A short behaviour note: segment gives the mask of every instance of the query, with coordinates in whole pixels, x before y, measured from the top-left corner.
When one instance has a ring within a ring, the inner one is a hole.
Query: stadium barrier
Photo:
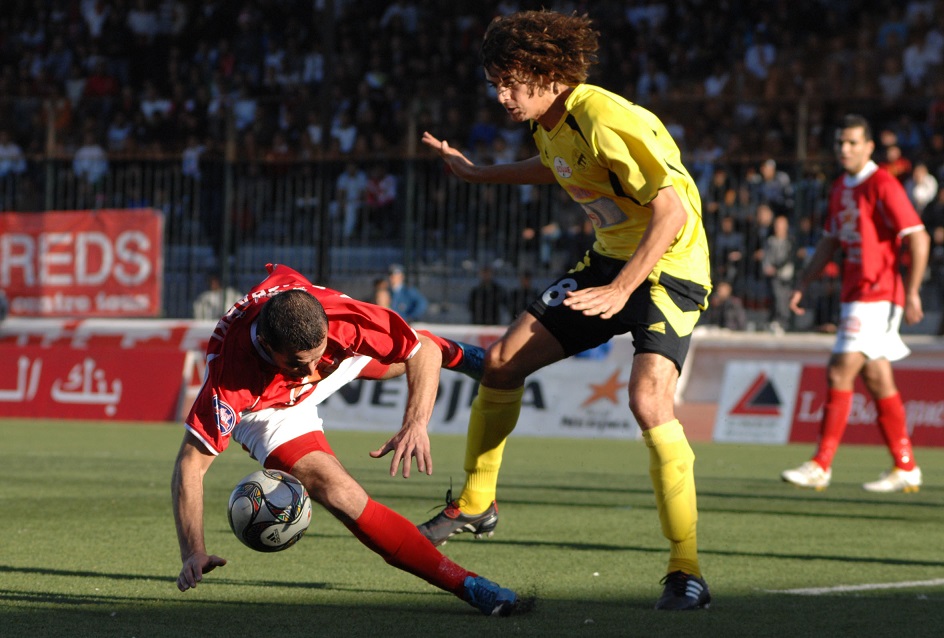
[[[86,319],[78,320],[11,318],[0,324],[0,413],[7,417],[81,419],[142,422],[182,421],[203,381],[203,352],[214,322],[185,320]],[[831,335],[793,334],[772,339],[769,335],[697,329],[679,387],[677,412],[691,439],[775,444],[815,440],[826,388],[823,368],[832,342]],[[632,339],[626,336],[540,371],[527,379],[518,435],[565,437],[639,438],[639,430],[628,408],[627,389],[633,356]],[[895,366],[915,445],[944,446],[944,399],[938,389],[944,385],[944,342],[931,336],[906,336],[913,355]],[[400,423],[406,399],[406,384],[403,378],[385,381],[355,381],[327,399],[320,409],[328,428],[394,432]],[[430,432],[464,434],[477,384],[461,374],[443,370],[437,403],[430,425]],[[871,399],[860,385],[845,441],[881,444]],[[500,327],[428,324],[423,326],[443,336],[486,346],[503,334]]]

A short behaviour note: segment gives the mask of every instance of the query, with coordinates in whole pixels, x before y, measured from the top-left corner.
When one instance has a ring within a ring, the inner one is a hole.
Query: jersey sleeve
[[[923,223],[899,180],[893,176],[888,175],[881,182],[880,198],[884,205],[882,214],[886,222],[895,232],[899,237],[923,228]]]
[[[413,356],[420,344],[417,334],[401,316],[390,309],[339,295],[331,301],[323,300],[329,319],[329,335],[356,354],[365,355],[387,365],[406,361]]]

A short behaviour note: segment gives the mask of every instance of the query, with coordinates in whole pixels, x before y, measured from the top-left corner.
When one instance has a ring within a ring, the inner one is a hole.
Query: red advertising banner
[[[895,380],[904,401],[909,429],[914,444],[920,446],[944,446],[944,396],[940,390],[944,385],[944,370],[895,368]],[[804,365],[802,371],[794,409],[790,442],[813,442],[817,440],[827,390],[825,369],[820,366]],[[843,442],[850,443],[884,445],[877,423],[875,403],[860,379],[857,379],[854,391],[853,404]]]
[[[148,209],[57,211],[37,213],[0,212],[0,286],[8,296],[11,316],[53,317],[155,317],[161,311],[161,288],[163,277],[163,217],[159,211]]]
[[[110,319],[67,321],[48,319],[13,319],[0,323],[0,416],[139,421],[177,421],[183,409],[182,382],[186,378],[196,385],[193,361],[199,361],[213,327],[209,322],[161,320],[118,320]]]

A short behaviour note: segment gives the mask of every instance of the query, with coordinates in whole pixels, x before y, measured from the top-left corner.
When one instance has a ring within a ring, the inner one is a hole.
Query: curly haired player
[[[514,121],[528,122],[539,154],[520,162],[478,167],[447,142],[425,132],[422,141],[437,152],[455,175],[471,183],[540,184],[557,182],[583,208],[595,229],[595,243],[582,260],[548,287],[487,351],[481,386],[471,412],[465,456],[466,481],[458,500],[447,494],[447,508],[419,528],[435,545],[458,533],[490,534],[499,520],[495,495],[504,446],[518,419],[526,376],[535,371],[630,331],[636,348],[629,385],[629,403],[649,450],[649,464],[662,530],[671,545],[668,567],[657,609],[684,610],[707,607],[711,598],[699,566],[696,538],[697,510],[692,451],[674,411],[674,395],[694,327],[710,293],[708,250],[696,185],[681,162],[680,150],[659,118],[647,110],[586,81],[598,47],[598,35],[587,17],[546,11],[526,11],[494,19],[483,38],[482,61],[487,81],[495,88],[498,101]]]

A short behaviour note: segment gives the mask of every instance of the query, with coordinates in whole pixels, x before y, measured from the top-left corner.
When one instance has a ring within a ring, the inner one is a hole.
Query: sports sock
[[[399,514],[369,498],[366,507],[356,521],[346,524],[349,530],[365,545],[378,554],[389,564],[423,579],[435,586],[459,596],[463,597],[465,577],[477,575],[461,567],[443,555],[420,533],[415,525]]]
[[[851,408],[853,396],[853,390],[838,390],[830,388],[827,394],[827,399],[821,424],[821,429],[818,447],[813,459],[817,463],[825,470],[829,469],[846,428]]]
[[[649,450],[650,463],[649,470],[654,489],[658,513],[663,533],[670,543],[670,555],[667,572],[681,571],[701,578],[697,552],[697,507],[693,468],[695,456],[677,419],[643,432],[643,437]]]
[[[466,444],[465,462],[466,480],[458,502],[462,513],[477,514],[485,511],[496,497],[498,476],[506,440],[515,427],[519,416],[524,389],[502,390],[480,386],[478,393],[472,404]]]
[[[907,429],[905,409],[900,393],[876,400],[878,426],[891,454],[896,467],[903,470],[910,471],[915,468],[912,445]]]

